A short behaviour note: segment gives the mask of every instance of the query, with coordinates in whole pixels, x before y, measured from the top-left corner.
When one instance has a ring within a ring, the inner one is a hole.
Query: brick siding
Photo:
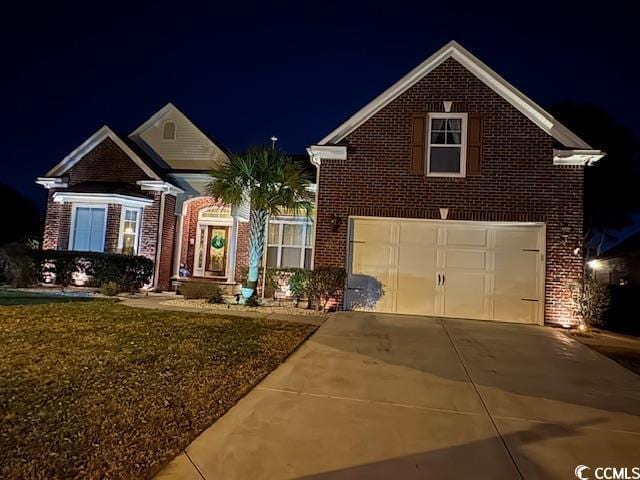
[[[69,249],[72,208],[72,203],[59,204],[53,201],[54,191],[73,191],[73,186],[85,182],[123,182],[135,185],[137,181],[150,178],[111,139],[107,138],[90,151],[63,175],[68,178],[69,188],[49,191],[48,196],[43,241],[43,249]],[[161,193],[157,192],[140,192],[153,200],[153,204],[143,209],[140,231],[139,254],[156,261]],[[119,252],[118,244],[122,206],[110,203],[107,213],[107,222],[105,236],[105,252]],[[164,225],[172,242],[175,223],[170,220]],[[173,199],[173,207],[175,210],[175,197],[166,196]],[[164,268],[166,269],[166,260],[163,253]],[[175,215],[174,211],[169,216],[169,220]],[[172,246],[166,248],[172,252]],[[172,204],[170,199],[166,204]]]
[[[560,322],[570,316],[566,287],[568,282],[582,277],[582,258],[573,253],[574,248],[581,245],[583,224],[583,167],[553,166],[552,138],[453,59],[448,59],[364,123],[343,141],[348,150],[348,160],[323,160],[320,170],[315,251],[315,265],[345,266],[347,241],[347,218],[351,215],[421,218],[439,218],[439,208],[449,208],[449,219],[458,220],[497,221],[544,221],[547,226],[545,306],[545,321],[552,323]],[[462,178],[432,177],[409,174],[411,148],[411,119],[413,114],[431,111],[442,112],[444,100],[453,101],[453,111],[483,114],[483,159],[481,175]],[[335,213],[344,219],[337,232],[332,231],[331,222]]]
[[[176,198],[172,195],[166,195],[165,198],[162,231],[161,247],[158,272],[158,286],[164,290],[168,290],[170,286],[170,279],[172,273],[175,239],[176,215],[175,216],[176,202]]]

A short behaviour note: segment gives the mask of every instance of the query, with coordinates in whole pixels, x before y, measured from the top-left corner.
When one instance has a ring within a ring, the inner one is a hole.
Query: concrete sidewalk
[[[267,312],[251,311],[241,311],[229,309],[213,310],[172,305],[164,305],[161,303],[168,300],[172,300],[178,298],[174,295],[154,295],[146,297],[127,298],[121,301],[121,304],[129,307],[173,311],[184,311],[202,314],[231,316],[242,318],[256,318],[277,320],[315,325],[320,325],[326,320],[327,316],[284,314]]]
[[[640,463],[640,377],[554,329],[475,321],[453,320],[346,312],[332,316],[305,344],[158,474],[157,479],[274,479],[297,478],[338,479],[438,478],[513,479],[573,478],[576,465],[628,467]]]

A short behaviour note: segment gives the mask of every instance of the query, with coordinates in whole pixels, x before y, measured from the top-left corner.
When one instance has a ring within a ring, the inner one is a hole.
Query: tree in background
[[[10,243],[40,240],[42,232],[42,226],[40,213],[31,200],[30,200],[13,188],[5,184],[0,183],[0,208],[2,219],[2,228],[0,228],[0,245],[5,245]]]
[[[616,229],[624,226],[629,214],[640,211],[640,196],[637,191],[640,186],[640,141],[632,129],[619,125],[610,114],[603,109],[592,104],[577,104],[563,101],[552,106],[550,111],[556,118],[594,147],[607,152],[605,157],[585,170],[585,225],[588,230],[595,228],[601,229],[610,228]]]
[[[210,195],[216,200],[232,205],[240,205],[247,202],[250,207],[249,268],[246,288],[252,289],[254,295],[258,284],[259,270],[264,249],[264,240],[266,223],[269,215],[278,215],[287,210],[298,211],[302,210],[309,216],[312,206],[307,195],[307,188],[310,184],[303,165],[293,160],[282,152],[272,147],[251,147],[244,155],[231,155],[229,161],[211,170],[212,180],[208,188]]]

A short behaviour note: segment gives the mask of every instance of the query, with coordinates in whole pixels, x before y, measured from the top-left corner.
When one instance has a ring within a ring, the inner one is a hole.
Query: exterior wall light
[[[331,228],[333,232],[338,232],[342,223],[342,217],[338,214],[334,213],[331,220]]]
[[[448,208],[440,208],[439,210],[440,216],[442,220],[446,220],[448,216],[449,210]]]
[[[601,269],[602,267],[603,266],[601,261],[597,259],[595,259],[588,261],[587,264],[589,268],[595,271]]]

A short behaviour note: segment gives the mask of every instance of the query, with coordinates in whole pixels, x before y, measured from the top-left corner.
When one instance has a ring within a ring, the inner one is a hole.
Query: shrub
[[[5,282],[14,287],[19,288],[28,287],[36,281],[37,276],[31,248],[23,243],[11,243],[5,245],[0,248],[0,282]]]
[[[153,273],[153,261],[145,257],[112,253],[64,251],[60,250],[46,250],[35,253],[42,272],[55,274],[56,283],[64,287],[70,285],[75,274],[85,274],[90,277],[93,286],[100,287],[107,282],[115,282],[118,286],[119,291],[133,292],[149,282]]]
[[[594,326],[604,326],[604,315],[609,306],[610,300],[610,295],[607,287],[599,284],[595,278],[588,278],[581,282],[575,282],[571,284],[569,288],[574,311],[577,316],[583,319],[586,324]]]
[[[99,292],[104,295],[111,296],[116,296],[119,292],[119,287],[117,283],[112,281],[104,283],[99,289]]]
[[[330,299],[335,299],[343,292],[346,281],[346,272],[344,268],[340,267],[318,267],[312,272],[308,285],[308,293],[309,297],[314,299],[319,310],[326,309]]]
[[[222,289],[217,285],[213,284],[209,295],[207,301],[212,304],[224,304],[225,302],[223,295]]]
[[[205,282],[190,281],[182,284],[180,290],[185,299],[208,299],[218,292],[221,294],[220,288],[217,284]]]
[[[298,269],[291,273],[288,281],[291,294],[295,301],[298,302],[306,296],[309,302],[308,308],[310,308],[311,297],[309,294],[309,285],[312,274],[312,270]]]

